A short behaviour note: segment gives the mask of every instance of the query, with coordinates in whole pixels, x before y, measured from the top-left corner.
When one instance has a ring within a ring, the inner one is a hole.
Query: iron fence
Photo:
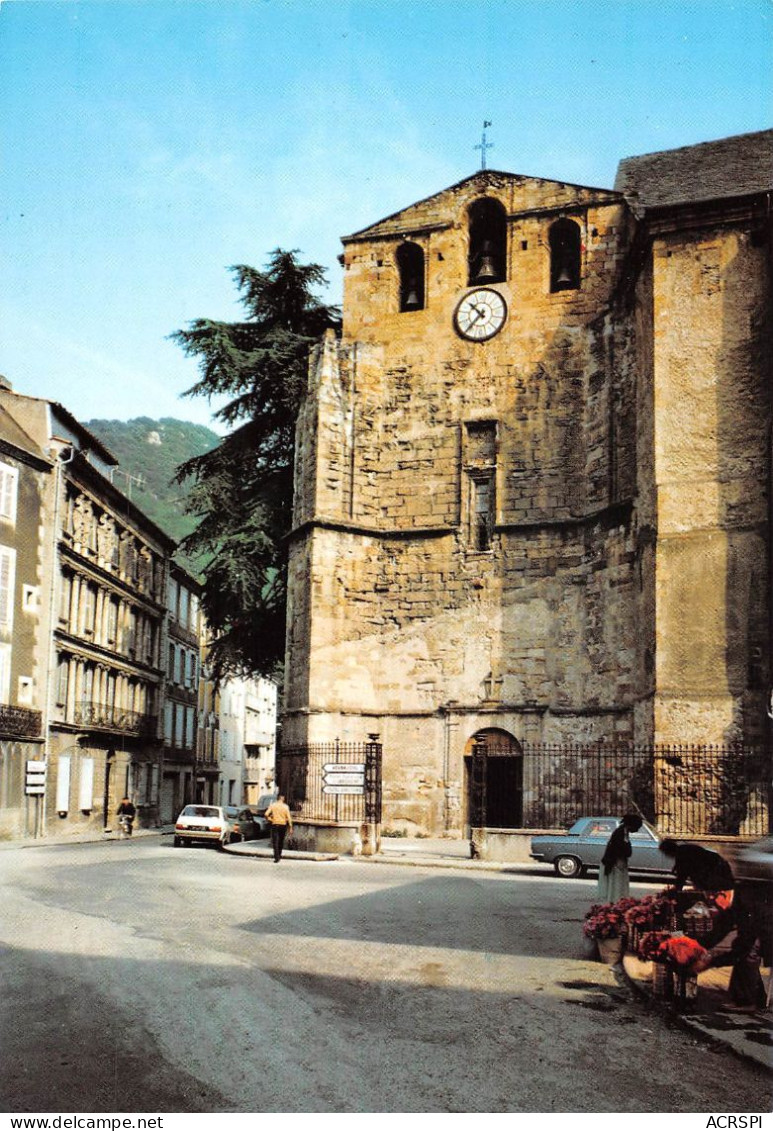
[[[142,737],[151,737],[155,735],[157,722],[156,717],[124,709],[112,704],[94,703],[84,703],[75,707],[72,720],[75,725],[87,728],[123,732]]]
[[[503,744],[493,735],[474,744],[470,768],[470,824],[475,827],[568,828],[579,816],[640,812],[663,836],[739,836],[753,838],[767,835],[771,827],[771,785],[773,778],[770,750],[740,746],[592,744]],[[316,743],[280,750],[277,764],[278,784],[297,816],[336,823],[381,821],[381,746],[376,737],[367,743]]]
[[[379,823],[381,819],[381,744],[375,739],[364,743],[344,743],[337,740],[329,743],[316,743],[279,750],[277,758],[277,775],[279,791],[284,794],[297,817],[339,823]]]
[[[713,835],[760,837],[770,830],[772,769],[770,750],[738,746],[667,745],[641,746],[601,743],[594,745],[531,745],[523,747],[522,768],[521,822],[525,828],[567,827],[581,815],[638,811],[663,834],[708,836]]]

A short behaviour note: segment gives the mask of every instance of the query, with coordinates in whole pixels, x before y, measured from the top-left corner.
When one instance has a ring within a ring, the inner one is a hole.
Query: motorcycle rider
[[[122,800],[117,810],[122,837],[132,835],[133,824],[136,814],[136,808],[127,795]]]

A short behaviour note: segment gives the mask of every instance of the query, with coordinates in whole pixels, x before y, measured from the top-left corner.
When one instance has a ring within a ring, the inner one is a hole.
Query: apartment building
[[[200,585],[176,563],[171,563],[167,590],[166,673],[166,690],[164,712],[162,785],[160,803],[160,815],[163,823],[172,822],[184,804],[197,799],[196,776],[200,665]]]
[[[8,455],[6,470],[0,469],[1,504],[16,518],[0,522],[0,584],[14,619],[0,631],[0,661],[9,671],[0,693],[5,710],[40,712],[40,734],[11,750],[3,742],[3,780],[7,783],[0,823],[13,835],[46,835],[111,829],[121,797],[128,793],[138,807],[140,825],[158,824],[163,746],[160,717],[164,696],[165,661],[160,653],[165,631],[167,574],[175,543],[112,484],[110,476],[118,463],[109,451],[59,403],[17,394],[6,383],[0,387],[0,455]],[[33,772],[38,792],[29,793],[30,740],[45,769],[44,786]],[[19,780],[24,760],[25,783]]]
[[[51,570],[40,551],[40,532],[45,528],[50,499],[48,488],[56,464],[4,409],[0,408],[0,838],[11,839],[37,833],[42,819],[45,784],[45,753],[42,724],[49,656],[47,627],[50,617]]]

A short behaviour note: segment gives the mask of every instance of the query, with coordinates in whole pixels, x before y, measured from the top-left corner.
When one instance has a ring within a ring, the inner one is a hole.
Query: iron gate
[[[332,823],[357,823],[380,824],[382,805],[382,748],[378,735],[372,735],[366,743],[344,743],[338,740],[327,743],[314,743],[279,749],[277,756],[277,775],[279,790],[283,793],[296,816],[313,821],[328,821]],[[362,766],[361,785],[352,784],[350,792],[333,792],[334,788],[347,789],[326,784],[335,774],[333,767],[339,767],[341,772],[350,774],[353,782],[358,775],[351,767]]]

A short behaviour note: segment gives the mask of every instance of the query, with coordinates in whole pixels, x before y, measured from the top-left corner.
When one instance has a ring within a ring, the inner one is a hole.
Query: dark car
[[[246,840],[254,838],[256,834],[252,811],[248,806],[227,806],[224,810],[225,816],[232,828],[231,840]]]
[[[729,861],[736,881],[751,883],[773,884],[773,836],[768,836],[751,843],[747,842],[720,845],[717,850]]]
[[[552,864],[557,875],[567,878],[580,876],[588,869],[598,870],[607,843],[612,833],[620,822],[617,817],[603,816],[599,817],[583,817],[577,820],[566,833],[535,836],[531,840],[531,858],[543,862]],[[632,854],[628,862],[629,871],[654,874],[660,876],[673,874],[674,861],[660,851],[658,835],[645,821],[639,832],[630,834]]]
[[[275,792],[271,792],[260,796],[256,805],[252,806],[252,811],[256,837],[268,836],[270,830],[269,823],[265,816],[266,811],[279,795]]]

